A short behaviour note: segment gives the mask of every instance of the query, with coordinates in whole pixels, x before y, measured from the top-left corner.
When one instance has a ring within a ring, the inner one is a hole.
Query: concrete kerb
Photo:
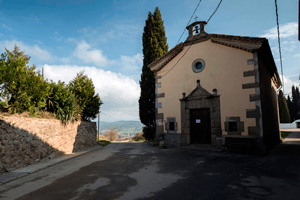
[[[103,147],[104,146],[95,146],[93,149],[93,147],[89,149],[81,151],[82,152],[76,152],[73,154],[67,154],[57,158],[51,160],[47,160],[43,162],[37,163],[33,165],[29,165],[23,168],[15,170],[11,172],[0,175],[0,186],[9,182],[26,176],[47,168],[53,166],[71,159],[97,150]],[[30,167],[36,167],[36,169],[34,169],[31,171],[30,171]],[[30,172],[21,172],[25,170]]]

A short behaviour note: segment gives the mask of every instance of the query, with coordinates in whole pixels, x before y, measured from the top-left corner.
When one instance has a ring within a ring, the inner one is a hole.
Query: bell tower
[[[205,32],[205,25],[208,23],[205,21],[197,21],[193,23],[186,27],[186,28],[189,32],[189,36],[188,36],[187,40],[193,37],[194,35],[199,34],[200,34],[200,37],[203,36],[209,35]]]

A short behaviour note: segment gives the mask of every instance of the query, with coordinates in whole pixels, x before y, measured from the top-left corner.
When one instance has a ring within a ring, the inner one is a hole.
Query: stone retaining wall
[[[81,121],[67,124],[66,126],[62,125],[60,121],[56,119],[51,119],[33,118],[9,116],[0,116],[0,174],[9,171],[42,161],[48,159],[52,159],[58,156],[78,151],[82,149],[96,145],[96,122],[87,122]]]

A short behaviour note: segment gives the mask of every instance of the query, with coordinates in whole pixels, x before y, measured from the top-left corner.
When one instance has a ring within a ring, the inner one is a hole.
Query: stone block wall
[[[96,122],[86,122],[80,121],[72,123],[68,123],[67,125],[62,125],[60,121],[56,119],[51,119],[33,118],[10,116],[0,116],[0,174],[11,170],[16,169],[48,159],[52,159],[59,156],[78,151],[85,148],[97,145],[96,136]]]
[[[177,147],[181,146],[181,136],[182,138],[181,134],[177,133],[164,133],[164,144],[167,146],[173,147]]]

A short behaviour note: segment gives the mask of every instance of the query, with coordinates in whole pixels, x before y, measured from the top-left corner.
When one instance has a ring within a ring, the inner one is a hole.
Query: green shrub
[[[39,72],[37,73],[33,71],[37,68],[33,65],[32,67],[25,65],[29,63],[30,57],[19,51],[20,50],[15,44],[14,50],[11,52],[5,48],[6,52],[1,54],[0,65],[0,96],[3,101],[1,104],[1,110],[5,112],[16,113],[21,113],[27,110],[31,115],[35,115],[38,111],[45,108],[46,104],[45,99],[48,94],[49,86],[42,77]]]
[[[100,144],[101,146],[105,146],[109,144],[111,144],[111,142],[106,140],[98,140],[98,142],[102,142],[103,143],[104,141],[104,144]]]
[[[80,113],[82,119],[85,120],[90,121],[91,119],[95,119],[98,113],[99,113],[100,105],[104,103],[102,103],[98,94],[95,94],[95,88],[91,79],[89,79],[85,74],[84,76],[84,71],[82,71],[76,74],[78,75],[68,84],[68,88],[69,87],[71,92],[75,95],[76,103],[78,106],[77,110],[76,108],[76,113]]]
[[[68,87],[66,86],[64,82],[58,81],[58,83],[56,83],[51,80],[49,94],[46,101],[47,103],[47,110],[56,114],[57,119],[61,120],[65,125],[67,121],[73,121],[73,115],[75,111],[75,98],[72,94]]]

